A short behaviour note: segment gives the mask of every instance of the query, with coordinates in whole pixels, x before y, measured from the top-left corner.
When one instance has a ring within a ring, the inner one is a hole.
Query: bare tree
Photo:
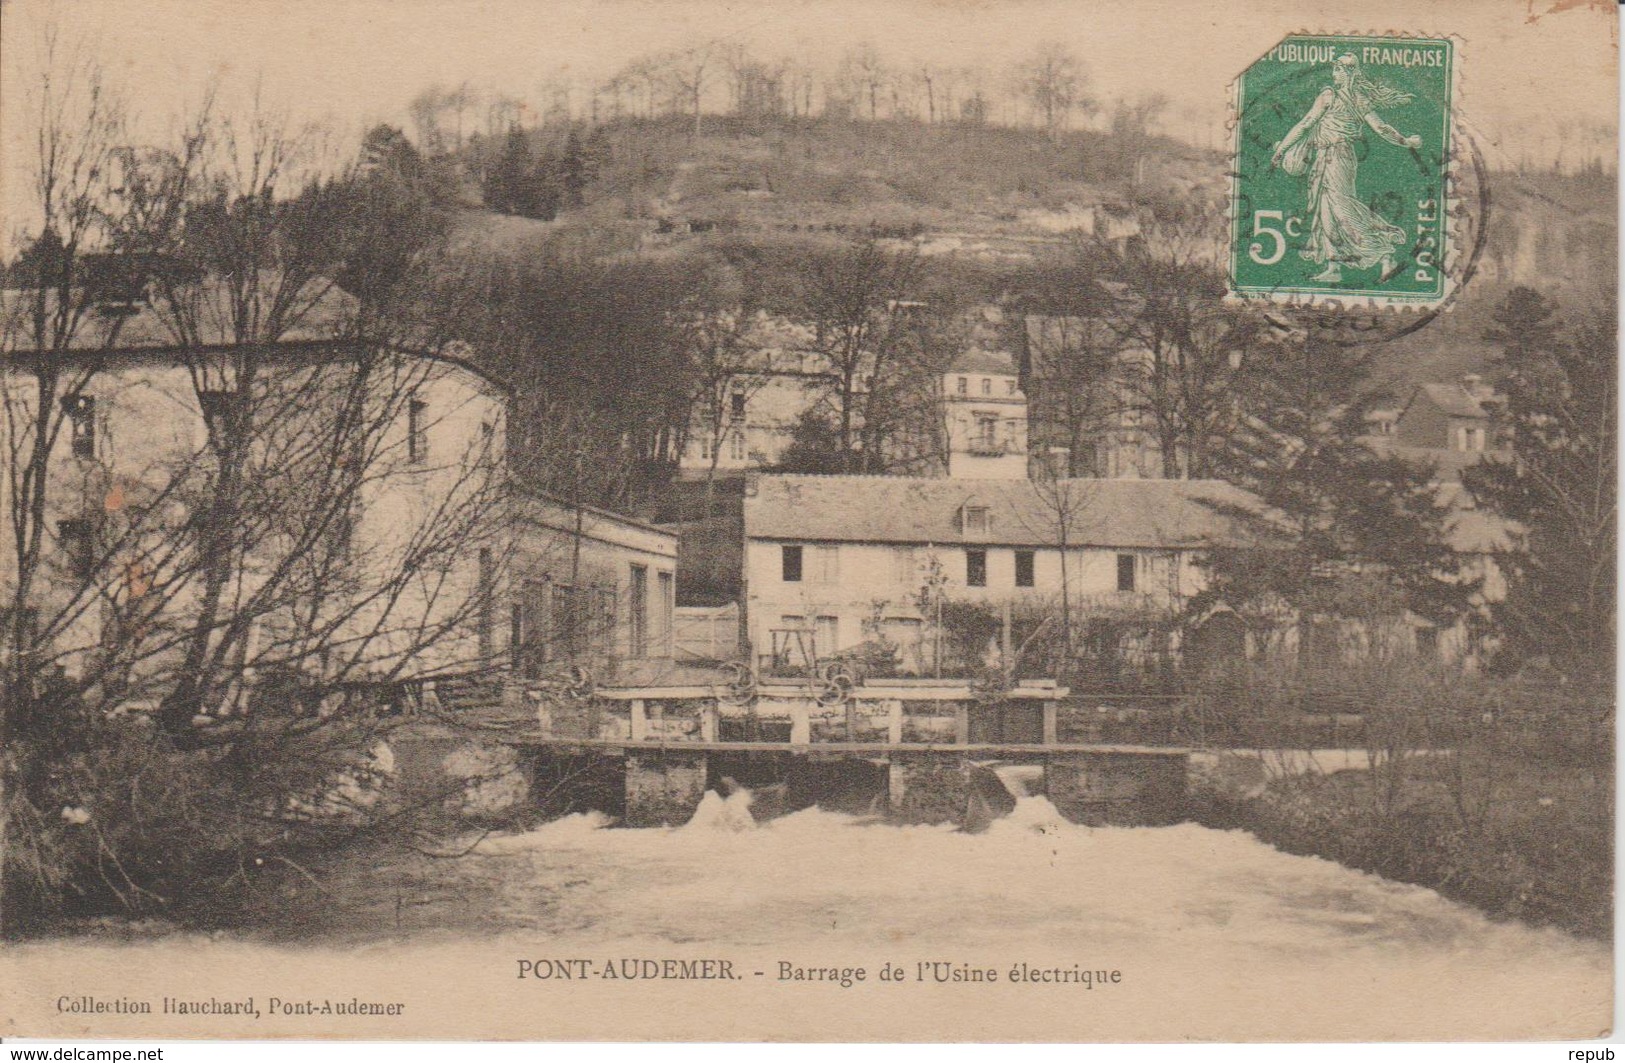
[[[728,289],[714,283],[690,299],[678,314],[680,333],[692,367],[691,432],[701,433],[707,455],[704,515],[708,519],[713,513],[715,479],[725,444],[732,437],[746,433],[745,413],[751,400],[770,381],[762,363],[762,351],[754,336],[758,313],[751,299],[730,299]]]
[[[1088,480],[1055,475],[1055,470],[1041,465],[1038,476],[1033,479],[1033,487],[1043,509],[1043,517],[1039,527],[1026,529],[1058,550],[1060,569],[1060,591],[1059,612],[1060,634],[1066,658],[1070,660],[1076,650],[1074,636],[1076,629],[1073,550],[1085,540],[1084,534],[1096,491],[1095,485]]]
[[[839,76],[841,81],[851,86],[860,107],[866,104],[869,120],[877,121],[879,101],[891,77],[890,69],[872,43],[866,42],[849,50],[841,60]]]
[[[778,119],[786,113],[788,103],[786,94],[789,63],[788,59],[766,60],[754,56],[741,44],[718,45],[718,52],[730,75],[729,88],[730,105],[734,114],[740,117],[763,119]]]
[[[703,102],[708,77],[717,60],[718,43],[714,41],[709,41],[685,51],[667,53],[659,61],[669,88],[673,113],[685,112],[693,118],[692,134],[696,139],[702,134]]]
[[[449,341],[446,331],[412,305],[410,286],[425,272],[440,233],[430,206],[392,173],[300,180],[302,138],[259,112],[245,122],[204,122],[209,147],[193,153],[191,177],[166,179],[176,204],[155,216],[180,222],[140,233],[142,253],[174,265],[151,276],[151,312],[180,356],[195,407],[209,424],[205,460],[176,469],[159,493],[185,499],[186,519],[168,532],[165,558],[144,560],[148,599],[170,586],[187,607],[171,647],[177,661],[162,698],[161,722],[172,735],[187,736],[193,717],[219,714],[236,676],[256,658],[302,672],[320,655],[322,679],[390,676],[411,664],[403,643],[423,650],[448,633],[419,591],[408,590],[475,535],[472,518],[490,504],[491,462],[458,459],[456,482],[397,543],[404,556],[373,551],[370,570],[346,584],[340,579],[352,512],[380,476],[423,457],[400,453],[395,426],[416,416],[416,438],[434,430],[417,396],[434,385],[433,361],[394,354],[404,343],[433,352]],[[336,337],[344,351],[306,364],[286,353],[314,334]],[[265,642],[264,623],[274,615],[291,630],[284,647]],[[375,614],[370,636],[341,631],[364,615]]]
[[[1033,106],[1043,128],[1051,138],[1058,138],[1069,122],[1074,111],[1092,112],[1095,105],[1088,93],[1087,73],[1081,60],[1063,44],[1051,42],[1041,46],[1017,69],[1020,90]]]
[[[36,695],[41,677],[48,671],[42,648],[51,631],[34,604],[52,539],[50,517],[55,507],[53,461],[66,430],[77,433],[72,444],[82,452],[93,446],[96,411],[82,399],[99,361],[95,354],[73,362],[65,356],[77,350],[107,354],[117,343],[139,282],[133,257],[116,254],[114,238],[130,210],[118,183],[124,127],[122,111],[105,86],[101,71],[52,27],[42,39],[43,72],[30,100],[36,128],[32,186],[35,230],[11,273],[0,330],[6,359],[19,367],[6,381],[4,409],[8,581],[5,621],[6,717]]]
[[[1027,359],[1026,386],[1041,461],[1055,461],[1053,448],[1061,448],[1067,456],[1055,475],[1086,477],[1110,474],[1100,464],[1102,445],[1119,425],[1123,414],[1121,387],[1121,337],[1101,309],[1092,305],[1060,307],[1038,304],[1017,319]]]
[[[800,316],[812,333],[812,348],[822,359],[825,375],[818,397],[819,407],[833,422],[840,463],[845,472],[874,472],[886,467],[886,446],[909,411],[901,401],[911,372],[923,361],[921,305],[911,300],[924,269],[916,252],[887,250],[875,239],[866,239],[809,256],[800,269]]]
[[[426,192],[401,168],[376,164],[327,179],[306,171],[299,139],[262,114],[240,123],[199,116],[171,151],[114,149],[115,124],[95,91],[89,107],[64,106],[47,79],[41,132],[44,223],[59,234],[9,272],[4,389],[7,496],[26,498],[9,527],[19,567],[4,574],[12,639],[5,649],[7,763],[6,825],[31,824],[34,882],[106,892],[131,908],[164,901],[155,883],[197,886],[186,870],[277,850],[353,759],[376,720],[374,694],[435,673],[479,669],[488,663],[492,597],[506,553],[499,391],[461,367],[445,346],[456,316],[455,290],[424,292],[443,234]],[[38,813],[68,803],[90,807],[83,853]],[[181,781],[156,798],[141,773]],[[123,342],[136,317],[148,352]],[[469,410],[488,410],[487,430],[467,422]],[[156,817],[112,815],[120,801]],[[188,830],[185,850],[159,831]],[[136,728],[110,723],[122,711]]]
[[[1257,313],[1223,304],[1223,281],[1216,264],[1213,216],[1205,203],[1171,202],[1153,205],[1141,225],[1141,239],[1118,243],[1097,237],[1084,252],[1114,284],[1117,306],[1112,314],[1124,352],[1119,364],[1123,407],[1154,433],[1164,478],[1199,478],[1212,475],[1213,461],[1234,416],[1232,384],[1252,350],[1268,343],[1268,331]]]

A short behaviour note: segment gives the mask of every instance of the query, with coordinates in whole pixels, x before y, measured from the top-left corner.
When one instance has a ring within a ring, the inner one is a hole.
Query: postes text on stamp
[[[1294,303],[1426,307],[1439,305],[1448,295],[1449,207],[1452,121],[1453,42],[1447,38],[1289,35],[1247,69],[1237,81],[1230,247],[1230,289],[1234,297]]]

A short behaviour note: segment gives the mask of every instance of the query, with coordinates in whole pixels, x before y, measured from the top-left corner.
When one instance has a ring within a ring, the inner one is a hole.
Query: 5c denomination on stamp
[[[1454,51],[1451,39],[1354,36],[1289,36],[1254,63],[1237,81],[1230,249],[1231,295],[1293,303],[1429,307],[1441,304],[1449,293],[1450,199]]]

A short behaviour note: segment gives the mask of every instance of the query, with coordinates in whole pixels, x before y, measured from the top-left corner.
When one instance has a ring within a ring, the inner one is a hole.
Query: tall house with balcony
[[[963,352],[944,376],[944,402],[948,457],[948,475],[950,479],[1023,480],[1028,476],[1027,399],[1021,389],[1016,361],[1007,352],[979,349]]]

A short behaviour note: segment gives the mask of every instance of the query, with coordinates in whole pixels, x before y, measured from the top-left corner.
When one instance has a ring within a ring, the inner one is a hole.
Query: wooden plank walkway
[[[674,752],[710,753],[715,752],[764,752],[797,754],[863,754],[881,756],[893,753],[952,753],[996,756],[1038,754],[1124,754],[1154,756],[1184,756],[1193,751],[1187,747],[1061,743],[890,743],[845,741],[804,743],[761,741],[679,741],[607,739],[571,739],[548,736],[518,734],[502,736],[503,744],[631,753]]]

